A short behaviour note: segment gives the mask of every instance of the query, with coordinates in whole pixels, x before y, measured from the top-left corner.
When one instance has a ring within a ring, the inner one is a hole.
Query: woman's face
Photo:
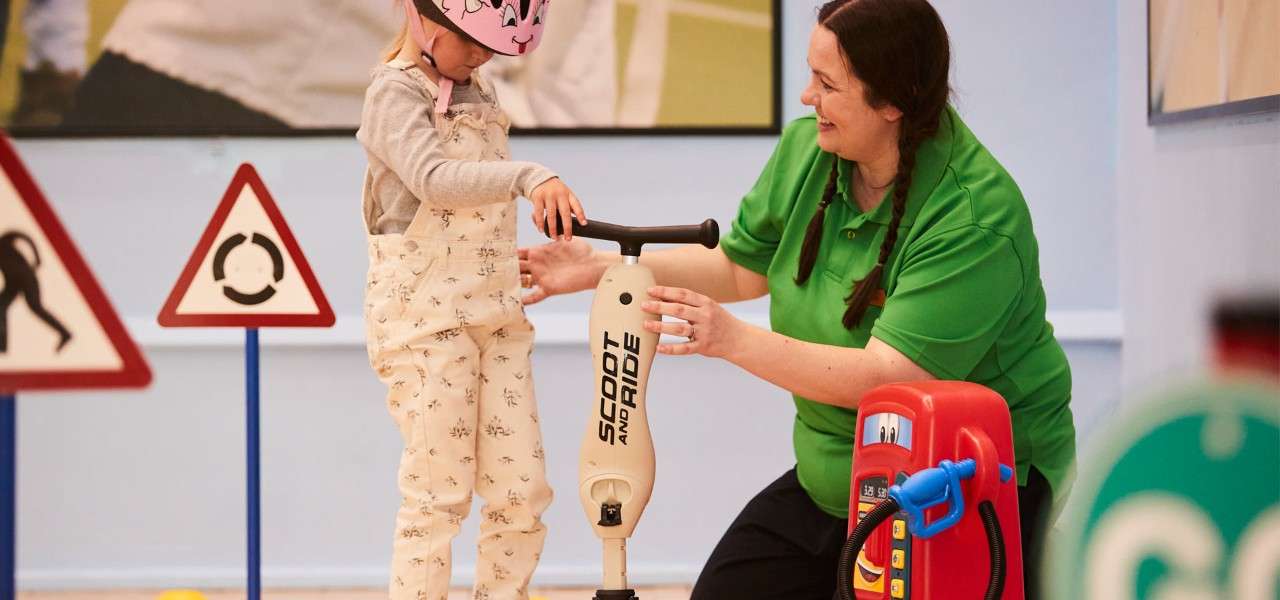
[[[436,62],[437,71],[442,75],[455,81],[464,82],[468,80],[475,69],[487,62],[493,57],[493,52],[468,40],[449,29],[423,18],[425,28],[429,36],[435,27],[439,29],[434,45],[432,55]]]
[[[882,149],[886,143],[896,143],[896,127],[902,113],[890,104],[878,108],[872,107],[866,100],[864,84],[853,74],[834,33],[823,25],[817,25],[812,32],[808,55],[808,60],[812,73],[809,83],[802,94],[802,103],[814,107],[818,115],[819,145],[823,150],[849,160],[861,162],[872,160]]]

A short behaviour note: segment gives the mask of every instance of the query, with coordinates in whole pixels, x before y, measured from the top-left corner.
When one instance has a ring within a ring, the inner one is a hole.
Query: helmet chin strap
[[[439,27],[428,37],[421,23],[421,17],[417,10],[413,0],[403,0],[408,24],[412,38],[419,47],[421,52],[421,58],[425,59],[439,73],[439,92],[435,107],[435,114],[446,114],[455,82],[441,72],[432,54],[434,44],[439,33]]]

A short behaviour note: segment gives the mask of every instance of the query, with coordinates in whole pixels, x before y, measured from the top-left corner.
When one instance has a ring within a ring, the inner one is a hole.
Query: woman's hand
[[[582,225],[587,225],[585,213],[577,197],[557,176],[540,184],[531,193],[529,199],[533,206],[532,219],[537,231],[547,233],[547,223],[558,224],[558,228],[563,234],[563,239],[567,241],[572,239],[572,227],[575,216]]]
[[[737,345],[746,324],[732,315],[717,302],[701,294],[682,288],[656,286],[649,289],[648,293],[657,300],[646,301],[640,306],[644,311],[655,315],[675,317],[679,321],[649,321],[644,324],[646,331],[688,337],[688,342],[677,344],[658,344],[657,349],[658,353],[675,355],[700,354],[712,357],[726,358]]]
[[[604,265],[595,258],[595,251],[584,239],[568,241],[559,241],[528,248],[519,248],[518,253],[522,287],[534,289],[522,298],[525,305],[532,305],[554,295],[575,292],[595,287],[604,273]]]

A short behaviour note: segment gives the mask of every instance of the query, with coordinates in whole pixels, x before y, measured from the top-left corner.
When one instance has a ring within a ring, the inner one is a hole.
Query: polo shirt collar
[[[948,105],[940,120],[939,131],[921,145],[918,151],[911,190],[901,225],[908,226],[913,223],[922,206],[937,187],[952,158],[959,120],[952,106]],[[887,226],[891,222],[893,185],[886,191],[882,202],[864,216],[852,199],[850,192],[854,162],[839,158],[837,188],[837,196],[848,204],[855,212],[855,220],[864,220]]]

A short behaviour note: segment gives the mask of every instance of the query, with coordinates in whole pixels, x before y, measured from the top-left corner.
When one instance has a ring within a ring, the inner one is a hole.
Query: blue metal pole
[[[247,451],[247,512],[248,600],[260,600],[260,572],[261,566],[260,543],[260,490],[259,427],[259,355],[258,329],[254,328],[246,328],[246,367],[247,423],[246,435]]]
[[[16,598],[16,582],[15,578],[16,556],[16,459],[17,447],[16,424],[16,400],[14,394],[0,395],[0,600],[11,600]]]

